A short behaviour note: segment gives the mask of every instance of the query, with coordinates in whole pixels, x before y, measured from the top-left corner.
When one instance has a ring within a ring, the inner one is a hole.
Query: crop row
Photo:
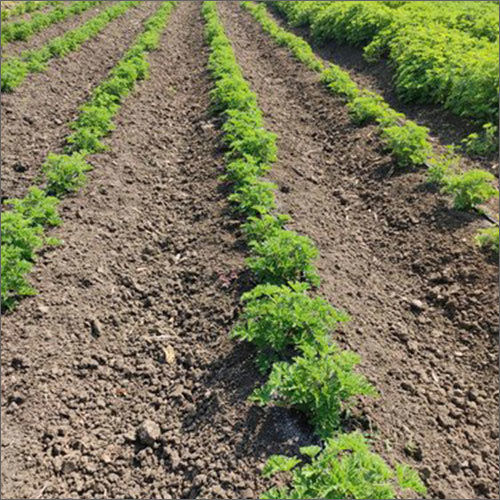
[[[394,82],[397,93],[402,100],[409,102],[439,103],[456,114],[496,126],[498,119],[498,70],[498,9],[482,2],[407,2],[400,8],[391,8],[382,2],[300,2],[279,1],[274,3],[293,23],[310,26],[312,36],[319,41],[334,41],[364,47],[365,58],[371,62],[387,56],[395,70]],[[484,4],[464,6],[452,4]]]
[[[460,158],[451,147],[442,154],[434,150],[430,142],[428,129],[418,125],[393,109],[378,94],[358,88],[347,72],[332,64],[328,67],[315,55],[310,46],[305,40],[282,28],[269,16],[263,4],[257,5],[252,2],[245,1],[241,4],[277,43],[288,48],[296,58],[321,75],[322,82],[336,95],[344,99],[347,104],[351,118],[358,125],[373,123],[378,126],[378,131],[387,150],[391,152],[400,167],[412,167],[427,166],[427,181],[441,187],[442,192],[452,196],[454,208],[461,210],[477,209],[482,204],[497,196],[499,191],[492,185],[496,179],[491,173],[478,169],[463,171],[459,168]],[[477,240],[481,245],[498,251],[498,227],[480,231]]]
[[[14,2],[17,4],[8,9],[1,10],[1,20],[4,21],[12,17],[15,17],[27,13],[33,12],[39,10],[48,6],[55,6],[60,3],[58,0],[53,0],[49,1],[26,1]],[[6,26],[4,25],[2,29]]]
[[[137,81],[144,79],[148,76],[149,64],[146,59],[147,53],[157,48],[163,30],[175,2],[162,2],[156,12],[145,21],[143,31],[137,38],[121,59],[110,72],[107,78],[94,89],[90,98],[80,109],[78,117],[70,126],[74,131],[67,139],[66,153],[62,154],[50,153],[42,168],[44,187],[32,186],[24,198],[4,201],[11,209],[3,213],[2,222],[1,266],[1,299],[3,307],[12,308],[20,297],[36,293],[27,280],[27,275],[31,270],[35,260],[37,251],[44,245],[57,243],[55,239],[45,236],[46,228],[62,224],[57,209],[58,202],[68,193],[75,192],[83,186],[86,180],[85,173],[93,168],[86,160],[87,155],[108,149],[101,141],[114,127],[113,120],[123,101],[133,90]]]
[[[99,4],[99,1],[80,1],[76,2],[72,2],[68,5],[60,5],[46,13],[41,13],[33,15],[31,19],[18,21],[9,23],[2,27],[1,34],[1,41],[2,47],[13,41],[20,40],[28,40],[31,36],[53,24],[60,22],[71,16],[79,14]]]
[[[48,62],[52,59],[57,57],[61,58],[76,50],[86,41],[94,37],[101,31],[113,20],[122,15],[131,7],[139,5],[137,1],[126,1],[111,5],[107,10],[100,13],[80,26],[48,41],[45,45],[38,49],[23,52],[19,57],[9,57],[4,60],[1,67],[1,91],[11,92],[23,82],[29,73],[40,72],[45,70]]]
[[[359,432],[342,434],[342,419],[354,398],[361,395],[377,395],[374,388],[355,368],[360,359],[354,352],[341,350],[332,340],[332,333],[337,325],[348,320],[348,315],[335,309],[321,297],[312,297],[309,292],[319,285],[320,279],[314,262],[319,252],[312,240],[284,227],[292,219],[287,215],[275,213],[275,186],[263,178],[277,157],[276,136],[265,129],[263,118],[255,95],[244,78],[229,41],[219,20],[215,2],[204,2],[202,11],[206,24],[206,38],[210,47],[209,68],[215,82],[211,93],[214,110],[225,120],[222,126],[226,155],[226,173],[223,179],[234,189],[228,199],[242,220],[242,226],[251,254],[246,263],[258,285],[242,296],[243,310],[240,319],[231,333],[232,337],[250,342],[257,348],[257,367],[264,374],[268,374],[267,382],[251,394],[251,399],[261,405],[271,404],[298,409],[308,416],[312,425],[322,441],[322,446],[301,447],[301,453],[309,458],[310,464],[299,466],[302,460],[296,457],[272,456],[262,472],[269,476],[279,471],[292,471],[293,480],[291,486],[269,490],[262,498],[394,498],[396,488],[409,489],[425,494],[425,488],[415,472],[405,465],[398,464],[394,470],[372,451],[366,438]]]

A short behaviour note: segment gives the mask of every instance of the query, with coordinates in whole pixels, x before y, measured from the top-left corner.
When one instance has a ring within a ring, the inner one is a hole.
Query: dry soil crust
[[[80,49],[61,59],[52,60],[45,72],[36,74],[31,74],[15,92],[1,94],[2,164],[2,197],[7,198],[23,196],[29,186],[33,185],[49,152],[61,152],[64,145],[64,139],[72,132],[67,125],[78,116],[78,109],[88,98],[93,89],[104,79],[109,71],[117,62],[143,28],[143,22],[154,12],[158,5],[154,2],[145,2],[138,7],[130,9],[121,17],[112,21],[100,34],[84,43]]]
[[[208,54],[203,39],[203,25],[198,2],[181,2],[172,15],[158,51],[150,55],[151,75],[126,102],[117,120],[117,128],[108,141],[112,152],[95,156],[88,189],[62,203],[64,225],[53,233],[64,240],[64,245],[43,255],[33,277],[41,295],[22,302],[17,310],[3,319],[2,352],[2,498],[255,498],[267,486],[258,469],[272,452],[289,452],[310,441],[288,414],[271,409],[259,410],[245,400],[257,382],[251,350],[230,341],[227,335],[237,313],[239,296],[245,283],[242,249],[234,233],[239,224],[228,215],[226,198],[217,179],[224,167],[217,130],[208,113],[211,82],[206,68]],[[149,444],[147,432],[138,441],[136,431],[148,418]]]
[[[367,401],[362,410],[367,414],[365,425],[377,432],[380,451],[389,459],[404,459],[418,468],[428,484],[432,498],[498,498],[498,344],[496,339],[498,320],[498,267],[473,246],[472,235],[479,222],[475,217],[452,212],[438,195],[425,189],[422,175],[416,172],[398,172],[389,156],[384,155],[373,129],[353,127],[344,107],[321,86],[316,76],[270,40],[255,21],[235,3],[221,2],[218,6],[244,74],[257,94],[270,130],[278,134],[278,161],[269,177],[279,185],[279,209],[294,216],[294,229],[313,238],[320,248],[319,270],[324,282],[320,292],[338,307],[344,308],[353,316],[350,325],[338,336],[340,342],[360,353],[364,359],[362,368],[380,390],[381,398],[374,402]]]

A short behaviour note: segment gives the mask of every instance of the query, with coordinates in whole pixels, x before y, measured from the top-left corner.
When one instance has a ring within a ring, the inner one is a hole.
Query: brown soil
[[[462,139],[471,133],[481,131],[481,126],[474,123],[470,120],[456,115],[436,104],[414,103],[404,103],[398,97],[393,82],[394,72],[387,60],[383,59],[376,63],[369,63],[363,58],[363,49],[329,42],[323,44],[314,40],[307,27],[294,28],[289,25],[282,14],[273,9],[267,11],[279,25],[305,39],[311,46],[316,55],[324,61],[330,62],[347,71],[358,86],[375,92],[381,95],[389,105],[398,111],[403,113],[410,119],[421,125],[428,127],[435,141],[442,145],[451,144],[460,145]],[[481,168],[485,168],[498,175],[498,155],[495,154],[487,158],[469,157],[466,152],[462,152],[468,163],[479,163]]]
[[[103,2],[87,10],[80,14],[71,16],[61,22],[57,22],[33,35],[28,41],[12,41],[2,48],[2,57],[11,56],[20,56],[23,51],[41,48],[44,45],[51,39],[62,35],[69,30],[76,28],[95,16],[104,9],[108,8],[111,2],[103,1]]]
[[[62,202],[64,225],[53,234],[64,240],[64,246],[43,254],[32,279],[41,294],[20,304],[17,310],[3,319],[2,354],[2,497],[45,498],[255,498],[267,485],[259,475],[259,468],[271,453],[296,451],[297,444],[311,442],[287,412],[256,409],[245,400],[257,382],[252,351],[227,339],[236,314],[240,295],[246,281],[241,246],[234,233],[239,224],[230,217],[223,192],[217,179],[224,169],[217,129],[208,112],[210,87],[199,2],[182,2],[172,15],[160,50],[150,56],[151,76],[123,106],[110,140],[111,152],[93,157],[89,185],[81,194]],[[149,424],[156,441],[152,447],[138,442],[135,432],[147,418],[161,426],[157,437],[154,424]]]
[[[64,139],[72,132],[67,125],[77,117],[78,109],[88,98],[91,92],[103,79],[124,53],[142,29],[144,20],[152,14],[158,5],[153,2],[145,2],[137,8],[132,8],[123,16],[114,20],[98,35],[85,43],[76,51],[61,59],[55,59],[50,62],[47,70],[41,73],[30,74],[20,87],[13,93],[1,93],[2,112],[1,116],[2,140],[2,198],[23,196],[29,186],[33,185],[49,152],[61,152],[64,145]]]
[[[111,151],[92,157],[88,188],[61,203],[64,224],[52,233],[65,243],[40,255],[32,280],[40,295],[21,302],[16,310],[2,319],[2,498],[256,498],[271,484],[258,473],[269,454],[296,452],[298,446],[315,442],[309,428],[293,412],[252,406],[245,399],[258,382],[251,348],[227,339],[238,313],[241,293],[251,285],[243,263],[247,252],[236,221],[227,207],[225,189],[218,180],[224,165],[217,120],[209,114],[210,82],[199,2],[181,2],[170,18],[160,49],[150,55],[151,75],[123,105],[108,143]],[[374,432],[378,450],[389,460],[406,460],[426,476],[432,498],[498,498],[498,460],[497,285],[498,268],[471,243],[474,230],[482,223],[477,217],[451,212],[439,196],[424,189],[421,173],[396,171],[371,128],[354,128],[343,106],[324,89],[315,75],[278,48],[236,3],[220,3],[219,8],[244,73],[257,94],[269,128],[279,135],[279,157],[271,176],[279,185],[279,209],[294,216],[293,228],[314,238],[320,249],[321,294],[354,317],[338,336],[339,342],[363,355],[362,369],[382,392],[377,402],[365,401],[355,410],[360,429]],[[137,11],[130,10],[120,38],[111,26],[88,53],[83,51],[36,88],[30,81],[18,90],[43,117],[18,133],[31,156],[40,142],[57,148],[66,132],[65,125],[95,83],[83,81],[81,75],[98,82],[104,67],[99,54],[110,49],[109,39],[121,41]],[[48,110],[65,87],[62,78],[68,78],[77,101],[72,110],[65,98],[63,122],[29,141],[27,133],[36,134],[55,118]],[[11,129],[37,113],[27,108],[2,132],[2,154],[12,163],[16,146]],[[24,159],[30,167],[19,182],[24,190],[38,170],[44,155]],[[17,191],[12,173],[7,173],[9,196]],[[50,104],[38,105],[49,89],[53,87]]]
[[[234,3],[220,3],[220,10],[245,77],[249,80],[267,120],[268,128],[278,134],[278,161],[269,177],[279,185],[279,210],[294,215],[293,228],[313,238],[320,248],[321,294],[337,306],[348,311],[353,318],[349,326],[337,336],[340,342],[363,355],[363,370],[380,390],[382,397],[361,407],[366,417],[366,426],[376,433],[379,451],[389,459],[405,460],[415,466],[427,480],[432,498],[498,498],[498,344],[496,336],[498,321],[498,267],[475,248],[471,238],[480,221],[474,216],[452,212],[438,194],[425,190],[421,173],[396,171],[390,157],[382,154],[380,142],[370,127],[353,127],[344,108],[319,83],[316,75],[294,60],[285,49],[278,48],[251,17]]]

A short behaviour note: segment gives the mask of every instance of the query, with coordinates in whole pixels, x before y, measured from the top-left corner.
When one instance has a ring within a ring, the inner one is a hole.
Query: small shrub
[[[301,353],[290,362],[278,362],[274,363],[268,380],[264,386],[255,390],[250,399],[262,405],[269,404],[296,408],[309,416],[319,436],[324,438],[331,435],[340,428],[342,411],[348,408],[351,399],[356,396],[366,395],[375,396],[376,391],[363,375],[354,372],[354,367],[360,362],[360,356],[350,351],[342,351],[334,344],[330,345],[325,342],[306,343],[302,342],[299,346]]]
[[[492,227],[480,230],[476,237],[476,241],[480,247],[490,250],[498,255],[499,253],[499,227]]]
[[[251,178],[262,176],[270,170],[270,166],[263,164],[251,155],[244,154],[242,158],[239,158],[230,162],[226,166],[226,174],[222,176],[221,180],[229,181],[234,183],[236,187],[238,187],[250,181]]]
[[[466,210],[471,209],[487,201],[491,198],[498,195],[498,190],[492,184],[496,179],[494,175],[486,171],[474,169],[459,174],[447,176],[444,180],[444,186],[441,190],[445,193],[450,194],[454,197],[454,208],[461,210]]]
[[[446,177],[456,171],[459,165],[460,157],[454,153],[454,148],[450,146],[444,154],[431,156],[427,162],[428,167],[427,170],[427,181],[433,184],[440,185],[444,183]]]
[[[79,153],[74,153],[71,155],[65,155],[49,154],[47,160],[42,167],[42,170],[45,174],[47,182],[47,192],[52,195],[59,197],[68,192],[74,192],[84,185],[86,180],[84,173],[92,168],[84,159],[84,155]]]
[[[22,251],[18,248],[14,246],[8,245],[2,242],[1,249],[1,298],[2,308],[12,309],[16,302],[17,297],[33,295],[37,293],[24,277],[31,271],[33,264],[22,257]]]
[[[344,313],[338,312],[322,298],[310,298],[306,293],[310,286],[305,283],[291,283],[280,286],[265,284],[256,287],[242,296],[242,301],[245,305],[240,321],[233,330],[231,336],[254,343],[260,349],[271,349],[280,353],[287,347],[305,343],[325,342],[338,323],[348,321],[348,316]]]
[[[359,91],[356,85],[353,81],[348,73],[342,70],[337,66],[332,66],[324,70],[321,75],[321,80],[334,94],[343,96],[350,100],[354,99],[358,95]]]
[[[426,495],[426,488],[414,470],[404,464],[399,464],[393,469],[378,455],[370,451],[369,444],[362,434],[356,432],[327,439],[323,450],[316,446],[301,447],[300,452],[308,457],[309,463],[296,467],[301,461],[297,457],[271,456],[263,470],[263,475],[268,477],[279,472],[292,470],[292,478],[291,487],[274,488],[263,495],[264,499],[291,499],[296,500],[308,498],[355,499],[395,499],[398,490],[411,490],[421,496]]]
[[[483,126],[483,130],[481,134],[475,133],[470,134],[464,139],[462,141],[467,152],[474,155],[487,155],[496,152],[498,149],[498,126],[496,126],[491,123],[487,123]]]
[[[383,120],[389,109],[389,105],[385,102],[381,96],[371,92],[365,92],[356,97],[350,102],[347,105],[351,118],[357,125],[361,125],[381,119]]]
[[[274,235],[262,241],[252,241],[250,245],[255,256],[248,258],[246,262],[259,281],[276,284],[284,284],[288,282],[305,280],[314,285],[319,285],[319,276],[313,264],[318,255],[318,251],[314,244],[308,237],[300,235],[292,231],[280,230]]]
[[[403,167],[412,166],[416,166],[424,164],[432,152],[432,148],[428,140],[428,129],[418,125],[411,121],[407,121],[403,126],[395,125],[382,128],[382,138],[387,148],[396,158],[399,165]]]

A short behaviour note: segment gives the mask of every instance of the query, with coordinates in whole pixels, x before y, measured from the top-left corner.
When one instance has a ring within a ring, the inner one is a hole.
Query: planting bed
[[[246,312],[240,297],[264,280],[246,259],[254,253],[241,226],[245,215],[234,211],[233,185],[221,178],[229,164],[226,149],[242,147],[228,139],[226,110],[213,92],[219,74],[211,58],[218,47],[206,31],[212,8],[193,2],[179,2],[168,16],[157,48],[143,55],[149,63],[149,78],[137,80],[112,119],[114,129],[102,140],[108,149],[88,155],[87,185],[61,198],[58,209],[62,225],[46,232],[61,244],[42,247],[28,279],[38,293],[20,300],[2,317],[2,498],[257,498],[270,488],[287,484],[286,474],[275,479],[261,475],[265,463],[273,454],[298,455],[300,446],[324,445],[306,415],[294,408],[257,405],[247,398],[267,380],[256,368],[258,348],[228,336]],[[352,318],[331,334],[340,348],[352,350],[362,357],[357,372],[366,376],[381,396],[359,398],[349,414],[342,413],[341,432],[361,431],[371,438],[370,447],[390,465],[403,461],[418,473],[427,488],[426,498],[498,498],[498,267],[495,255],[478,247],[473,236],[489,223],[476,212],[453,210],[449,199],[427,184],[423,170],[400,166],[384,147],[375,125],[356,126],[343,100],[329,92],[318,76],[273,40],[238,2],[216,2],[215,8],[244,79],[257,98],[246,112],[261,111],[263,128],[276,135],[277,157],[263,178],[275,183],[276,212],[292,216],[286,228],[310,239],[320,252],[315,265],[322,283],[308,294],[323,299]],[[146,1],[131,8],[64,58],[51,60],[44,72],[30,74],[13,93],[2,93],[2,199],[25,196],[29,187],[41,183],[42,166],[49,153],[62,153],[80,109],[144,30],[162,4]],[[26,42],[27,50],[39,45],[43,31]],[[404,498],[418,495],[406,490]]]

